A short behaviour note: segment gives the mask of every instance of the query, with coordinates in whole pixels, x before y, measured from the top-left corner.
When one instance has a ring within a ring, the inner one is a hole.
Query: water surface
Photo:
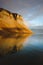
[[[27,64],[33,64],[36,65],[36,64],[40,64],[40,65],[43,64],[43,34],[40,33],[40,34],[33,34],[33,35],[24,35],[22,34],[22,35],[16,35],[16,37],[15,38],[7,38],[3,40],[1,37],[0,40],[2,44],[2,41],[3,41],[3,45],[1,45],[2,47],[0,47],[1,48],[3,49],[3,47],[4,47],[4,51],[6,48],[7,47],[7,50],[9,50],[9,45],[11,49],[11,51],[8,51],[12,53],[5,54],[3,57],[2,56],[0,56],[0,62],[1,64],[6,64],[6,65],[14,65],[15,63],[16,65],[18,64],[21,65],[21,64],[23,65],[26,64],[27,65]],[[16,47],[14,47],[16,43],[17,48],[19,48],[18,50],[16,50],[16,52],[14,52]],[[6,44],[7,43],[7,46],[4,45],[4,42]],[[22,46],[22,49],[21,46]],[[13,49],[13,48],[15,48]],[[4,45],[4,46],[3,45]],[[20,46],[19,46],[20,45]],[[12,52],[13,51],[13,52]]]

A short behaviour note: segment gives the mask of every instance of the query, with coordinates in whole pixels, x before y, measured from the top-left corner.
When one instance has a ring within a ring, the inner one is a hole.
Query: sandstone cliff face
[[[23,17],[20,15],[16,13],[12,13],[9,11],[5,9],[1,8],[0,9],[0,31],[3,31],[5,33],[15,33],[13,32],[18,33],[31,33],[33,32],[29,29],[27,27],[24,23]]]

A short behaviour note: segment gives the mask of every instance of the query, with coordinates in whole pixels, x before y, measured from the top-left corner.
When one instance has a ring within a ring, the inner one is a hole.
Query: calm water
[[[40,64],[40,65],[43,65],[43,34],[40,33],[40,34],[37,34],[37,33],[33,35],[30,35],[28,37],[26,36],[25,37],[21,35],[22,37],[20,37],[20,35],[16,35],[17,36],[16,39],[15,38],[10,38],[11,39],[7,38],[7,39],[4,39],[4,42],[3,39],[0,39],[1,42],[3,41],[3,43],[6,43],[7,41],[8,47],[10,43],[11,43],[10,47],[11,46],[10,48],[12,49],[15,43],[18,44],[18,46],[16,45],[19,49],[18,51],[15,51],[15,49],[13,50],[13,52],[11,51],[11,53],[9,53],[7,55],[4,55],[4,56],[0,56],[0,64],[5,64],[5,65],[14,65],[15,63],[16,65],[19,64],[19,65],[24,65],[25,64],[27,65],[27,64],[33,64],[33,65]],[[3,50],[4,49],[3,47],[3,45],[1,45]],[[6,46],[4,46],[6,50]],[[12,46],[12,43],[13,43],[13,46]],[[14,41],[14,40],[16,40]],[[21,48],[21,47],[23,47]],[[5,40],[6,40],[6,41]],[[11,41],[12,40],[12,41]],[[11,41],[11,42],[10,42]],[[12,43],[11,43],[12,42]],[[0,47],[1,48],[1,47]],[[8,50],[9,50],[9,49]],[[5,51],[6,52],[6,51]]]

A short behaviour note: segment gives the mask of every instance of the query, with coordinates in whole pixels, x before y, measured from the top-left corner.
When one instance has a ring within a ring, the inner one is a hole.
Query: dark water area
[[[25,36],[23,33],[22,35],[16,35],[16,38],[10,38],[11,39],[8,38],[3,40],[2,38],[0,38],[0,43],[5,43],[8,44],[8,46],[6,46],[4,45],[4,48],[3,45],[1,45],[2,47],[0,47],[0,50],[2,48],[2,49],[6,49],[6,47],[8,47],[9,46],[11,48],[11,53],[5,54],[3,56],[0,55],[0,65],[43,65],[43,34],[40,33],[40,34],[27,35]],[[17,46],[20,49],[17,51],[17,50],[15,50],[16,47],[15,46]],[[18,45],[14,45],[14,44],[18,44]],[[12,50],[13,47],[14,49]],[[10,43],[11,45],[9,45]],[[23,47],[21,48],[21,46]],[[18,36],[18,39],[17,36]],[[29,36],[27,37],[27,36]],[[13,44],[13,46],[12,45]],[[9,49],[7,48],[9,50]],[[2,53],[0,52],[0,53]],[[6,40],[6,41],[5,41]],[[12,41],[11,40],[12,40]],[[3,41],[3,42],[2,42]],[[10,41],[11,41],[11,42]],[[11,46],[11,47],[10,46]],[[5,51],[6,52],[6,51]]]

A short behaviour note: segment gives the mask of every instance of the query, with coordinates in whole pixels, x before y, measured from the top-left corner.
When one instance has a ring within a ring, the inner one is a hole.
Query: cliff
[[[33,32],[29,29],[27,27],[24,23],[23,17],[20,15],[16,13],[13,13],[5,9],[1,8],[0,9],[0,32],[5,33],[31,33]]]

